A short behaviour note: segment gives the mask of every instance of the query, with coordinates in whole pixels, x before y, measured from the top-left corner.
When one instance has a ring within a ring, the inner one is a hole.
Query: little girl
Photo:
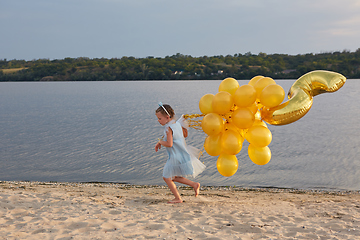
[[[192,181],[184,177],[190,176],[194,177],[201,173],[205,169],[205,165],[200,162],[196,155],[197,149],[186,145],[185,138],[188,134],[186,121],[182,116],[177,122],[173,119],[175,114],[170,105],[159,103],[160,107],[156,110],[156,114],[159,123],[165,127],[163,139],[158,141],[155,147],[156,153],[162,146],[166,147],[167,152],[169,157],[164,167],[163,174],[163,178],[166,183],[175,197],[175,198],[167,203],[182,203],[181,197],[174,182],[178,182],[193,187],[196,197],[198,196],[200,188],[200,183]]]

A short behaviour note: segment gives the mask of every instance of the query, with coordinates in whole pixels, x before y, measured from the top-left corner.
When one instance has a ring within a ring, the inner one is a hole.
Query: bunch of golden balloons
[[[248,150],[248,154],[252,162],[259,165],[265,165],[271,160],[271,152],[268,146],[272,140],[272,136],[271,132],[267,127],[267,123],[274,125],[285,125],[296,121],[303,117],[311,108],[313,101],[313,97],[322,93],[330,92],[334,92],[341,88],[346,82],[346,77],[338,73],[324,70],[316,70],[305,74],[295,81],[288,93],[288,100],[284,102],[285,93],[282,87],[277,84],[272,78],[260,76],[253,77],[247,84],[240,86],[237,80],[233,78],[226,78],[220,83],[217,95],[207,94],[202,97],[199,102],[199,107],[202,114],[187,115],[188,118],[196,118],[203,115],[202,121],[195,121],[194,127],[200,122],[202,130],[207,134],[204,144],[205,151],[212,156],[218,156],[217,163],[217,168],[220,174],[227,177],[234,175],[238,168],[238,161],[236,155],[241,151],[243,143],[245,139],[249,142]]]
[[[272,140],[272,135],[266,123],[273,125],[282,125],[289,124],[298,120],[304,116],[310,109],[312,105],[314,96],[328,92],[334,92],[340,89],[346,83],[346,77],[341,74],[334,72],[322,70],[316,70],[305,74],[295,81],[288,93],[288,100],[283,102],[285,95],[284,89],[269,77],[257,76],[251,79],[247,84],[240,86],[237,80],[233,78],[226,78],[219,84],[218,94],[206,94],[202,96],[199,102],[199,107],[202,114],[183,115],[190,121],[190,126],[196,129],[200,126],[203,131],[207,134],[204,144],[205,151],[212,156],[218,156],[217,163],[217,168],[220,174],[227,177],[234,175],[238,168],[238,161],[236,156],[241,150],[245,140],[249,141],[248,154],[252,162],[258,165],[265,165],[271,160],[271,152],[268,146]],[[204,117],[200,120],[192,120],[200,117]]]
[[[264,107],[272,108],[282,103],[285,96],[285,90],[270,77],[256,76],[250,80],[248,84],[240,86],[237,80],[233,78],[227,78],[222,81],[219,86],[219,91],[215,95],[211,94],[207,94],[202,97],[199,102],[200,111],[205,115],[201,122],[201,129],[208,135],[205,140],[204,145],[205,151],[212,156],[219,156],[217,160],[217,168],[220,174],[227,177],[231,176],[236,173],[238,166],[238,161],[236,155],[241,151],[243,143],[245,139],[249,142],[248,154],[253,163],[260,165],[265,165],[271,160],[271,152],[268,146],[272,140],[272,135],[266,124],[261,118],[260,110]]]

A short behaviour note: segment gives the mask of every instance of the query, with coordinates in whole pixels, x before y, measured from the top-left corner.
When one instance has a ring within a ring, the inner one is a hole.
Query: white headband
[[[170,118],[171,117],[169,113],[165,108],[162,103],[162,102],[157,103],[160,105],[158,106],[161,106],[167,114]]]

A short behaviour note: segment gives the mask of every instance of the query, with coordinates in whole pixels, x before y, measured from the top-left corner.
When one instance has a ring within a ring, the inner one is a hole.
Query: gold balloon
[[[259,99],[261,104],[267,107],[274,107],[280,104],[281,104],[285,97],[285,92],[283,88],[279,85],[275,84],[270,84],[262,90],[261,94]]]
[[[242,143],[244,142],[243,131],[243,129],[238,129],[240,128],[236,127],[236,125],[232,123],[227,123],[229,122],[225,123],[224,128],[225,131],[230,130],[234,131],[240,134],[241,138],[242,139],[240,139]]]
[[[199,104],[199,108],[202,113],[205,114],[212,112],[213,112],[212,103],[212,99],[213,101],[214,95],[212,94],[206,94],[200,99]]]
[[[256,98],[256,91],[254,87],[250,85],[242,85],[235,91],[234,96],[234,103],[239,107],[250,107],[255,102]]]
[[[233,99],[232,95],[228,92],[224,91],[220,91],[222,92],[218,92],[213,98],[212,103],[213,112],[220,114],[223,114],[228,113],[233,106]]]
[[[242,139],[241,135],[237,132],[232,130],[227,130],[222,134],[221,141],[221,146],[224,153],[232,155],[236,155],[237,154],[241,151],[242,147]]]
[[[237,108],[239,109],[235,110],[233,114],[231,115],[232,121],[235,125],[236,126],[241,129],[245,129],[249,128],[253,125],[255,118],[253,112],[248,108]]]
[[[254,115],[255,119],[255,122],[257,120],[261,120],[261,113],[258,111],[256,111]]]
[[[236,156],[235,155],[221,154],[220,155],[217,160],[217,164],[216,162],[218,172],[222,175],[226,177],[229,177],[233,175],[237,172],[238,168],[238,161]]]
[[[258,119],[255,119],[253,126],[257,126],[258,125],[263,126],[267,128],[267,124],[263,121]]]
[[[252,105],[248,107],[252,112],[254,114],[256,114],[258,111],[258,104],[255,103],[253,104]]]
[[[257,81],[262,78],[264,78],[264,76],[258,75],[260,76],[256,76],[251,79],[248,84],[249,85],[254,86]]]
[[[206,137],[204,144],[204,148],[207,153],[212,156],[216,156],[220,155],[222,151],[221,142],[222,133],[221,133],[217,135],[211,135]]]
[[[304,116],[311,108],[313,101],[313,97],[322,93],[330,92],[334,92],[341,88],[346,83],[346,78],[341,74],[334,72],[320,70],[316,70],[308,73],[300,77],[292,86],[289,91],[288,96],[289,100],[273,108],[263,108],[261,112],[262,119],[268,123],[274,125],[285,125],[296,121]]]
[[[226,122],[224,126],[224,129],[225,131],[230,130],[237,131],[237,132],[241,129],[239,129],[232,123]]]
[[[269,148],[270,147],[257,147],[251,144],[250,144],[248,148],[248,153],[249,157],[252,161],[254,163],[258,165],[264,165],[266,164],[270,161],[271,157],[271,152]]]
[[[228,92],[232,95],[233,95],[239,86],[239,84],[237,80],[233,78],[226,78],[220,83],[218,92],[224,91]]]
[[[216,135],[223,131],[224,127],[223,119],[217,114],[215,113],[207,113],[203,118],[201,122],[201,126],[203,131],[208,135]]]
[[[264,88],[271,84],[276,84],[276,83],[272,78],[268,77],[262,77],[264,78],[261,78],[255,83],[254,87],[256,91],[257,95],[257,99],[259,99],[261,93]]]
[[[267,146],[271,143],[272,139],[272,135],[270,130],[266,127],[259,125],[255,125],[248,129],[247,133],[246,134],[246,138],[250,144],[251,144],[257,147],[263,147]]]

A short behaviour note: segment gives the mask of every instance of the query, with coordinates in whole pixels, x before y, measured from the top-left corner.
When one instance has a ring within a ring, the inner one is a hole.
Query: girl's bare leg
[[[180,195],[174,182],[171,178],[165,178],[163,177],[164,180],[167,184],[169,188],[175,197],[174,199],[168,202],[169,203],[182,203],[182,200]]]
[[[177,176],[172,180],[176,182],[177,182],[193,187],[193,188],[195,192],[195,196],[196,198],[199,194],[200,187],[200,183],[191,181],[192,180],[187,179],[183,177],[179,177]]]

